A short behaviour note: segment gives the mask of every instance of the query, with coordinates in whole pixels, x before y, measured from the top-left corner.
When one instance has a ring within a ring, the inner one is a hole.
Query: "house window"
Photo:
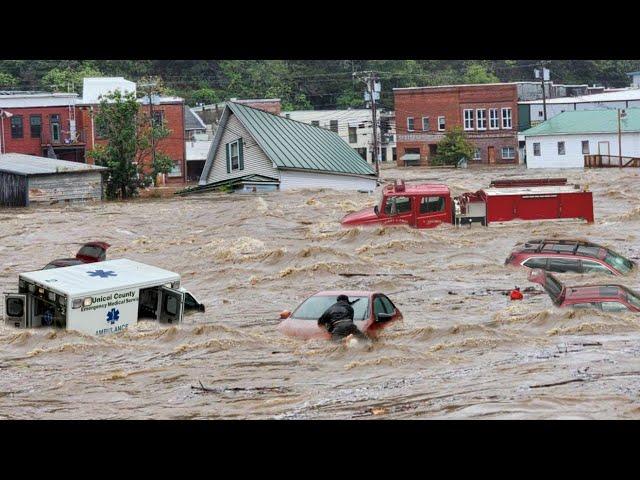
[[[422,130],[425,131],[429,131],[429,117],[422,117]]]
[[[511,129],[512,127],[512,109],[510,108],[502,108],[502,128],[505,129]]]
[[[338,133],[338,121],[336,120],[330,120],[330,130],[334,132],[334,133]]]
[[[588,155],[590,153],[589,146],[589,141],[582,141],[582,152],[584,155]]]
[[[443,116],[439,116],[438,119],[438,130],[440,131],[444,131],[445,129],[445,117]]]
[[[169,177],[178,177],[182,176],[181,165],[179,161],[174,161],[174,163],[173,167],[168,174]]]
[[[477,129],[480,130],[486,130],[486,110],[484,109],[478,109],[477,111],[476,109],[477,125]]]
[[[392,159],[393,161],[397,161],[397,152],[396,147],[392,147]]]
[[[357,143],[357,128],[355,127],[349,127],[348,131],[349,139],[349,143]]]
[[[503,147],[502,150],[502,159],[514,159],[515,157],[515,148],[513,147]]]
[[[230,173],[235,170],[244,170],[243,154],[243,150],[242,137],[237,140],[226,144],[227,166],[227,173]]]
[[[473,160],[481,160],[481,149],[479,148],[475,148],[473,158]]]
[[[493,130],[498,129],[499,129],[499,124],[498,109],[490,109],[490,123],[489,128]]]
[[[40,138],[41,136],[42,119],[41,115],[31,115],[30,118],[30,134],[31,138]]]
[[[473,130],[474,128],[474,114],[472,109],[466,109],[462,112],[464,112],[464,130]]]
[[[414,118],[412,117],[408,117],[407,120],[407,131],[411,132],[414,131]]]
[[[540,143],[536,142],[534,143],[533,144],[533,155],[536,156],[540,156],[541,154],[541,152]]]
[[[557,142],[558,155],[565,155],[565,142]]]
[[[20,115],[15,115],[11,117],[11,137],[15,139],[19,138],[23,138],[23,117]]]
[[[161,127],[163,124],[163,111],[153,111],[153,126],[156,127]]]
[[[541,110],[539,111],[538,112],[538,117],[543,117],[543,111]]]
[[[318,121],[311,121],[311,125],[317,127],[321,126],[320,125],[320,122]]]

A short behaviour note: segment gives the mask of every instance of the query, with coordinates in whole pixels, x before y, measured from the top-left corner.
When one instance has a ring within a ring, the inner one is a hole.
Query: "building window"
[[[227,173],[230,173],[235,170],[244,170],[243,154],[243,150],[242,137],[237,140],[226,144],[227,166]]]
[[[490,109],[490,121],[489,128],[493,130],[499,129],[499,122],[498,109]]]
[[[514,159],[515,157],[515,148],[513,147],[503,147],[502,150],[502,159]]]
[[[349,143],[357,143],[357,128],[355,127],[349,127],[348,130],[349,139]]]
[[[558,155],[565,155],[565,142],[557,142]]]
[[[502,108],[502,128],[505,129],[511,129],[512,127],[512,109],[510,108]]]
[[[169,177],[178,177],[182,176],[181,165],[179,161],[174,161],[174,163],[173,167],[169,173],[168,174]]]
[[[533,155],[536,156],[540,156],[541,154],[541,152],[540,143],[536,142],[534,143],[533,144]]]
[[[541,110],[539,111],[538,112],[538,117],[543,117],[543,111]]]
[[[367,148],[357,148],[357,151],[360,156],[365,160],[366,160],[367,152]]]
[[[15,115],[11,117],[11,137],[15,139],[19,138],[23,138],[23,117],[20,115]]]
[[[425,131],[429,131],[429,117],[422,117],[422,130]]]
[[[31,138],[40,138],[41,136],[42,119],[41,115],[31,115],[30,118],[30,134]]]
[[[477,129],[480,130],[486,130],[486,110],[484,109],[478,109],[477,111],[476,109],[477,125]]]
[[[462,112],[464,112],[464,130],[473,130],[474,128],[474,111],[471,109],[466,109]]]
[[[439,116],[438,119],[438,130],[440,131],[444,131],[445,129],[445,117],[443,116]]]
[[[588,155],[590,152],[589,145],[589,141],[582,141],[582,152],[584,155]]]
[[[481,160],[481,149],[479,148],[475,148],[473,158],[473,160]]]
[[[163,124],[163,111],[157,110],[158,111],[153,111],[153,126],[156,127],[161,127]]]
[[[414,131],[414,118],[412,117],[408,117],[407,120],[407,131],[411,132]]]
[[[334,133],[338,133],[338,121],[336,120],[330,120],[330,130],[334,132]]]
[[[319,127],[320,126],[320,122],[316,120],[317,121],[311,121],[311,125],[317,127]]]
[[[397,161],[397,152],[396,147],[392,147],[392,157],[393,161]]]

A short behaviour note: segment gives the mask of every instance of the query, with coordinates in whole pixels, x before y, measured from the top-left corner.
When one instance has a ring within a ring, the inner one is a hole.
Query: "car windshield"
[[[304,301],[293,314],[292,317],[298,319],[312,320],[317,321],[327,309],[337,302],[337,296],[313,296]],[[359,321],[365,320],[368,314],[369,301],[368,297],[349,297],[350,303],[357,299],[359,300],[352,304],[354,311],[354,320]]]
[[[104,250],[96,246],[86,245],[79,250],[78,255],[85,256],[98,259],[101,259],[104,254]]]
[[[635,307],[639,309],[640,309],[640,295],[636,292],[632,290],[628,289],[625,289],[627,294],[627,300]]]
[[[611,266],[620,272],[624,274],[629,273],[633,268],[633,262],[619,255],[614,252],[608,250],[606,256],[604,260],[607,264]]]

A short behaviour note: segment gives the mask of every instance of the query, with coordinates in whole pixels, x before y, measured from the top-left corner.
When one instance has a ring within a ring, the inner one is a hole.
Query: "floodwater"
[[[458,229],[449,225],[422,231],[402,227],[341,229],[341,216],[375,202],[378,195],[327,191],[304,191],[249,195],[209,194],[190,197],[0,211],[0,291],[16,291],[18,273],[38,269],[54,258],[73,256],[82,241],[104,240],[112,244],[109,258],[130,258],[181,273],[184,285],[206,304],[207,312],[190,314],[179,327],[162,327],[148,320],[120,335],[97,338],[52,329],[20,330],[0,325],[0,418],[24,419],[117,418],[219,419],[524,418],[640,418],[640,315],[555,308],[546,294],[526,294],[523,302],[509,302],[500,290],[529,287],[525,271],[502,266],[514,243],[536,237],[579,237],[606,245],[633,259],[639,259],[640,173],[632,169],[616,170],[529,172],[521,168],[460,170],[384,169],[383,178],[447,182],[454,194],[486,187],[493,178],[514,176],[564,176],[574,183],[588,184],[594,195],[596,223],[558,222],[519,223]],[[276,329],[279,311],[292,308],[317,290],[340,289],[376,289],[387,293],[404,315],[404,321],[390,327],[373,346],[350,348],[319,340],[307,341],[283,337]],[[612,277],[562,276],[566,282],[611,281]],[[640,288],[637,275],[615,279],[633,288]],[[360,276],[340,276],[345,273],[369,274]]]

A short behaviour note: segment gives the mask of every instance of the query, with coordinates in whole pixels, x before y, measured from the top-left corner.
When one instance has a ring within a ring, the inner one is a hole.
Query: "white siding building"
[[[620,124],[621,151],[619,150],[618,121],[618,110],[580,111],[565,112],[545,122],[521,133],[525,138],[527,168],[584,168],[585,155],[601,155],[607,162],[609,156],[617,163],[617,156],[628,157],[640,157],[640,109],[628,109],[622,114]]]
[[[313,110],[283,111],[280,116],[330,130],[336,133],[365,159],[370,163],[374,162],[373,149],[373,137],[372,114],[370,109],[347,109],[345,110]],[[386,112],[378,110],[378,126],[379,143],[381,147],[380,158],[382,162],[394,160],[396,147],[395,138],[395,129],[392,112]],[[388,124],[389,131],[384,132],[379,126]]]

